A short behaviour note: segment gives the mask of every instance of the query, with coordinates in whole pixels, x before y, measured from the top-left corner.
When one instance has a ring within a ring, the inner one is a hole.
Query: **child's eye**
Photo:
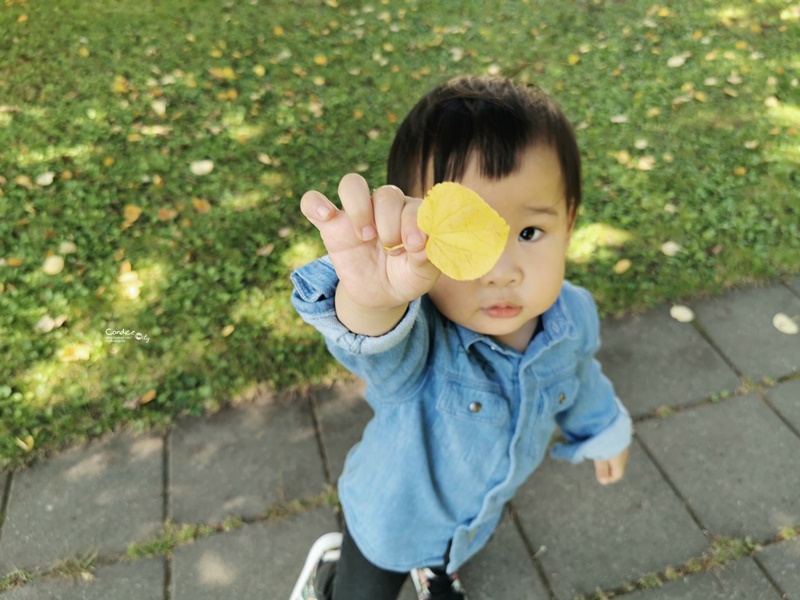
[[[523,241],[537,241],[542,236],[544,232],[540,229],[536,227],[526,227],[521,231],[519,235],[519,239]]]

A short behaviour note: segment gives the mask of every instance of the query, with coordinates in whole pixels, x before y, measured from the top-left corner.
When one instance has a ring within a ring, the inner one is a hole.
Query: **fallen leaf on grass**
[[[228,337],[234,332],[235,328],[235,326],[231,325],[227,325],[222,329],[221,333],[222,337]]]
[[[36,179],[36,184],[43,187],[47,187],[53,183],[55,177],[55,173],[51,172],[46,172],[39,175]]]
[[[676,305],[671,307],[670,312],[671,317],[676,320],[683,323],[687,323],[692,322],[695,318],[693,311],[689,307],[682,305]]]
[[[426,250],[429,260],[446,275],[455,280],[462,281],[478,279],[491,270],[505,249],[509,227],[502,217],[487,204],[476,192],[455,182],[445,182],[436,185],[429,191],[419,209],[417,219],[419,228],[428,235]]]
[[[628,271],[632,266],[632,261],[628,259],[622,259],[616,263],[613,269],[616,274],[621,275]]]
[[[56,275],[60,273],[64,268],[64,258],[58,255],[54,255],[46,258],[43,264],[42,268],[45,274],[50,275]]]
[[[139,206],[130,204],[125,206],[123,215],[125,220],[126,224],[131,224],[135,222],[142,214],[142,210]]]
[[[35,443],[34,439],[30,434],[23,439],[15,438],[16,445],[26,452],[30,452],[34,447]]]
[[[138,410],[141,406],[150,402],[155,399],[157,395],[157,391],[154,389],[152,389],[147,391],[143,394],[123,404],[123,407],[132,410]]]
[[[174,208],[162,207],[158,212],[157,218],[161,221],[168,221],[174,219],[179,213]]]
[[[682,66],[686,63],[687,59],[692,56],[691,52],[684,52],[680,54],[672,57],[667,61],[667,66],[671,68],[678,68]]]
[[[671,257],[675,256],[682,250],[681,246],[677,243],[673,241],[669,241],[662,244],[661,248],[661,252],[667,256]]]
[[[796,320],[783,313],[777,313],[773,318],[773,326],[782,333],[789,335],[797,335],[800,329]]]
[[[203,160],[199,161],[191,162],[190,168],[191,172],[195,175],[201,176],[206,175],[212,172],[214,168],[214,163],[210,160]]]
[[[59,360],[63,362],[68,362],[85,361],[89,360],[91,347],[87,344],[79,343],[71,344],[62,349],[59,354]]]
[[[211,206],[209,202],[203,199],[195,198],[192,202],[195,209],[199,213],[203,214],[207,213],[211,211]]]

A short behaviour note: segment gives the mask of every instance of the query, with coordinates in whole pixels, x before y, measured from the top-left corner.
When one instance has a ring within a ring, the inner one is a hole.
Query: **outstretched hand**
[[[377,335],[393,327],[405,311],[408,303],[428,292],[439,277],[439,271],[428,261],[425,251],[426,235],[417,228],[417,213],[421,200],[405,196],[396,186],[383,186],[372,194],[365,179],[356,173],[343,176],[339,186],[339,194],[343,209],[341,211],[320,192],[308,191],[301,200],[301,210],[306,217],[319,231],[340,281],[337,291],[337,316],[353,332]],[[360,323],[362,315],[369,323]]]

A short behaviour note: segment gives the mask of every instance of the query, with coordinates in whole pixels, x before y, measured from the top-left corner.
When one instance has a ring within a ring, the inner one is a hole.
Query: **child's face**
[[[456,281],[442,275],[428,294],[440,312],[455,323],[487,335],[520,351],[524,351],[530,341],[538,322],[538,317],[554,303],[560,292],[564,277],[565,259],[573,224],[573,217],[568,213],[561,170],[555,150],[541,144],[527,149],[520,158],[519,169],[498,181],[481,176],[477,156],[472,158],[460,183],[474,190],[506,220],[510,227],[508,242],[501,258],[488,274],[474,281]]]

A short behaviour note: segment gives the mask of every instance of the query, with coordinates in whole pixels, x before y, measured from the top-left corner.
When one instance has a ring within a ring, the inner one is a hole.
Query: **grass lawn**
[[[444,78],[463,73],[500,73],[537,83],[555,95],[575,124],[584,155],[585,199],[568,266],[571,279],[593,290],[604,315],[640,310],[657,303],[716,293],[734,285],[778,278],[800,270],[800,4],[788,0],[665,2],[650,0],[559,2],[486,0],[460,2],[309,0],[3,0],[0,9],[0,466],[19,464],[43,452],[129,424],[136,428],[163,425],[176,415],[202,413],[270,389],[283,389],[341,376],[315,333],[298,319],[290,306],[288,272],[323,252],[315,230],[302,219],[297,206],[302,192],[313,187],[334,196],[339,176],[355,169],[376,187],[384,182],[386,156],[396,126],[419,96]]]

